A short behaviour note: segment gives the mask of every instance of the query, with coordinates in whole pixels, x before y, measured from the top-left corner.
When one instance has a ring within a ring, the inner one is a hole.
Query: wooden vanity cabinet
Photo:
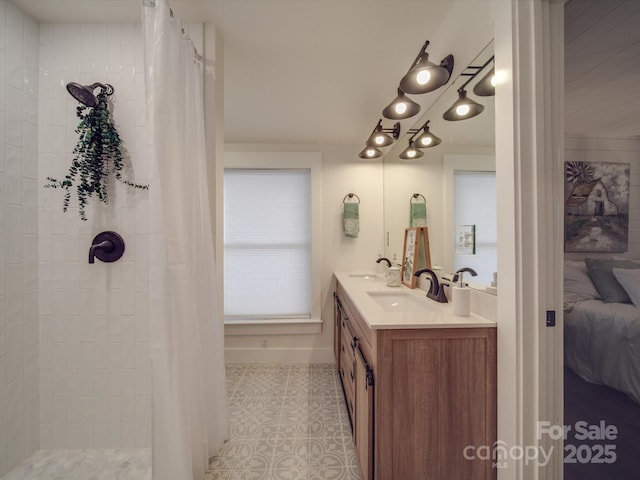
[[[339,350],[336,355],[338,368],[341,379],[348,411],[350,417],[356,451],[362,478],[366,480],[373,480],[373,406],[374,394],[373,370],[367,359],[371,355],[369,347],[363,344],[367,338],[353,313],[352,307],[337,294],[335,300],[336,326],[339,330],[341,341],[339,345],[336,339],[337,333],[334,338],[334,346],[338,346]],[[363,348],[368,354],[363,353]]]
[[[354,406],[350,411],[356,449],[362,480],[489,480],[497,478],[491,460],[465,459],[465,447],[493,446],[496,438],[496,328],[369,329],[338,282],[335,301],[342,317],[338,327],[351,338],[351,353],[339,350],[339,367],[347,402]],[[354,365],[353,376],[342,373]]]

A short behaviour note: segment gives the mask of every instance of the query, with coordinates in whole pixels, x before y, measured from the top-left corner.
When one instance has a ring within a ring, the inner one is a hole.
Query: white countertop
[[[335,272],[334,275],[350,298],[355,307],[371,329],[444,328],[463,328],[496,327],[496,322],[482,316],[472,313],[467,317],[453,315],[451,303],[439,303],[426,297],[426,292],[421,289],[411,289],[403,285],[396,287],[387,286],[383,276],[368,272]],[[401,311],[390,311],[380,306],[373,296],[393,295],[394,294],[407,295],[412,297],[411,302],[419,307]]]

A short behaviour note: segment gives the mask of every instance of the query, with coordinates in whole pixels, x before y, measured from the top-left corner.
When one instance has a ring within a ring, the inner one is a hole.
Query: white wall
[[[39,227],[40,281],[40,436],[42,448],[99,448],[142,447],[150,445],[150,398],[148,332],[148,215],[147,192],[134,190],[117,182],[108,206],[91,201],[87,221],[81,221],[75,203],[67,214],[62,211],[63,191],[42,188],[48,176],[63,178],[69,167],[77,137],[74,131],[79,121],[75,114],[77,103],[66,91],[65,85],[71,81],[87,84],[98,82],[111,84],[115,90],[112,100],[115,121],[132,166],[131,180],[145,183],[147,176],[145,103],[141,30],[140,25],[76,25],[44,24],[40,27],[39,152],[38,190],[40,213]],[[115,230],[125,239],[125,255],[117,262],[88,264],[88,251],[94,236],[105,230]]]
[[[322,240],[322,332],[318,334],[272,335],[225,335],[226,362],[333,362],[333,293],[335,286],[333,271],[373,270],[378,254],[383,253],[382,213],[383,208],[381,159],[367,160],[360,159],[357,155],[362,147],[357,145],[226,145],[226,151],[304,151],[321,152],[323,157],[322,178],[322,205],[323,213]],[[356,193],[360,199],[360,231],[357,239],[344,238],[342,226],[342,200],[347,193]],[[267,348],[261,348],[263,338],[267,340]],[[218,246],[217,251],[222,251],[222,246]]]
[[[565,137],[565,161],[630,163],[629,220],[628,252],[624,254],[613,254],[617,256],[624,256],[635,259],[640,258],[640,139],[617,139],[574,137]],[[611,254],[591,254],[565,253],[565,258],[574,260],[586,257],[606,256],[610,258]]]
[[[0,477],[38,449],[38,261],[37,158],[36,141],[38,133],[37,95],[38,83],[38,27],[34,20],[24,14],[13,3],[0,0]]]

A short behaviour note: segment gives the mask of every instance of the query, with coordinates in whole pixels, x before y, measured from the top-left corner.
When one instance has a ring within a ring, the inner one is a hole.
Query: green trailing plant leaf
[[[75,131],[79,134],[79,139],[73,151],[73,160],[68,172],[62,181],[48,176],[45,188],[60,188],[65,190],[63,201],[63,211],[67,212],[71,199],[71,193],[74,185],[77,193],[80,217],[86,222],[86,208],[89,198],[95,195],[101,202],[108,204],[109,198],[108,190],[110,176],[133,188],[146,190],[149,186],[131,182],[123,178],[122,173],[124,166],[121,140],[108,108],[107,95],[103,89],[97,96],[98,103],[96,107],[92,108],[79,105],[76,110],[76,115],[81,120]]]

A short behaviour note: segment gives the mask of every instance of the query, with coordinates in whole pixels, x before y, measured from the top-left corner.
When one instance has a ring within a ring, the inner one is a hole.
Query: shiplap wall
[[[638,94],[637,86],[640,81],[640,50],[637,46],[640,39],[640,3],[636,0],[585,1],[581,0],[570,0],[565,5],[565,132],[570,135],[597,135],[608,138],[637,137],[640,132],[640,117],[638,113]]]

